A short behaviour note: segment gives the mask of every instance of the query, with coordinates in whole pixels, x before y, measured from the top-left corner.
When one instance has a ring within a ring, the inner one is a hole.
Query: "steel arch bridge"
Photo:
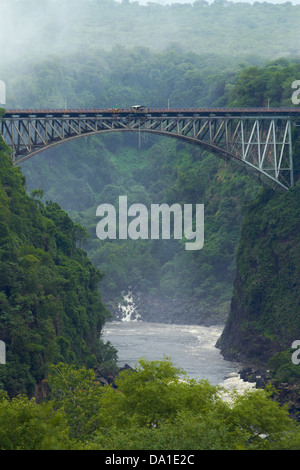
[[[200,147],[205,150],[218,156],[236,166],[261,184],[276,189],[287,190],[294,185],[292,143],[292,126],[300,124],[300,108],[220,108],[198,109],[151,109],[137,106],[127,109],[7,109],[1,121],[1,132],[5,142],[12,148],[12,161],[16,165],[41,152],[55,146],[81,137],[110,132],[127,132],[152,133],[177,138]]]

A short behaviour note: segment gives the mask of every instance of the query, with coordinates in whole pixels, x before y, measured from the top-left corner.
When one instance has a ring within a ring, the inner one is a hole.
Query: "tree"
[[[92,371],[84,369],[75,369],[62,364],[54,368],[48,380],[56,408],[65,412],[70,428],[70,437],[76,437],[75,449],[115,449],[124,450],[143,449],[162,450],[191,449],[195,450],[206,449],[247,449],[300,448],[300,438],[299,427],[296,422],[289,418],[287,410],[271,399],[274,390],[251,390],[241,395],[234,392],[225,392],[221,387],[212,385],[206,380],[197,381],[188,378],[184,371],[172,364],[169,358],[158,361],[148,361],[140,358],[135,370],[126,370],[120,373],[114,387],[108,385],[100,388]]]
[[[69,437],[69,429],[64,414],[60,411],[55,411],[51,402],[38,405],[34,400],[24,396],[19,396],[10,400],[5,393],[0,392],[0,450],[57,450],[68,449],[71,444]]]

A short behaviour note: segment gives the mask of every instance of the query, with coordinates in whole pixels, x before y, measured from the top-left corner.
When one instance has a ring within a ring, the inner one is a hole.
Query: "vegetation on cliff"
[[[6,390],[11,396],[21,392],[33,396],[37,384],[45,378],[49,364],[60,361],[91,366],[114,357],[113,350],[99,340],[100,333],[108,312],[103,305],[98,287],[102,274],[91,264],[86,253],[79,247],[86,236],[85,229],[72,221],[57,203],[49,202],[45,205],[39,200],[39,192],[34,191],[30,197],[26,192],[24,177],[19,168],[13,167],[6,145],[0,139],[0,339],[6,343],[7,355],[6,364],[0,367],[0,388]]]
[[[159,298],[163,310],[173,302],[177,307],[171,321],[204,321],[207,316],[216,321],[227,314],[235,271],[235,249],[239,236],[244,204],[252,199],[260,187],[256,183],[212,155],[178,141],[156,136],[123,135],[117,134],[96,136],[63,145],[24,162],[22,169],[30,189],[43,187],[46,200],[56,200],[73,219],[86,227],[90,236],[84,247],[94,265],[106,274],[100,286],[103,298],[112,309],[122,298],[122,291],[132,290],[147,296],[149,308],[143,302],[143,314],[153,310],[151,298]],[[156,107],[167,106],[169,98],[172,107],[189,106],[205,106],[227,103],[224,90],[231,87],[234,79],[233,64],[218,55],[212,65],[210,56],[187,53],[172,47],[159,53],[139,48],[132,50],[97,51],[97,55],[90,52],[70,57],[33,64],[31,70],[26,73],[20,69],[13,77],[6,75],[8,89],[14,89],[11,106],[60,106],[63,101],[62,91],[71,105],[89,107],[108,106],[129,107],[137,101]],[[99,219],[95,216],[97,206],[102,203],[118,204],[118,196],[126,194],[129,204],[142,203],[149,207],[151,203],[203,203],[205,207],[205,245],[203,250],[188,253],[181,242],[174,241],[152,240],[118,240],[101,242],[96,236],[96,226]],[[44,80],[45,75],[54,78],[49,82]]]
[[[235,251],[238,243],[242,218],[247,204],[254,200],[260,190],[257,184],[213,156],[193,147],[169,139],[119,135],[98,136],[59,147],[25,163],[22,170],[31,189],[43,186],[46,200],[55,200],[71,215],[73,220],[85,226],[90,239],[81,241],[95,266],[106,274],[99,286],[107,304],[113,307],[120,299],[122,292],[130,288],[157,297],[163,294],[166,304],[177,299],[179,307],[177,320],[184,321],[184,315],[198,322],[204,321],[207,313],[216,321],[226,315],[232,294],[232,286],[235,275]],[[4,77],[15,93],[9,98],[14,106],[58,106],[65,95],[68,102],[78,106],[130,106],[137,97],[146,105],[159,106],[171,97],[173,107],[186,106],[230,105],[237,106],[264,106],[269,102],[271,106],[291,106],[291,84],[300,72],[299,62],[286,59],[275,60],[262,67],[254,66],[232,68],[232,63],[225,67],[223,57],[211,64],[211,59],[171,47],[164,52],[154,53],[147,49],[115,50],[114,54],[99,50],[97,56],[92,52],[36,63],[25,73],[21,67],[11,78],[7,70]],[[186,252],[181,244],[161,241],[126,241],[102,242],[96,238],[96,206],[103,202],[115,204],[121,194],[126,194],[130,203],[138,202],[147,205],[154,202],[205,203],[205,248],[196,252]],[[269,196],[253,219],[253,232],[258,241],[262,235],[259,227],[267,225],[269,232],[277,221],[269,218],[276,208],[277,197],[274,193],[274,207],[268,207]],[[273,249],[280,234],[274,233],[274,240],[268,249],[259,254],[259,259],[264,260],[270,274],[274,265]],[[259,328],[267,327],[263,336],[275,353],[278,343],[272,342],[276,335],[269,331],[268,313],[263,313]],[[295,306],[297,294],[289,300],[290,292],[284,289],[277,308],[286,308],[290,301]],[[246,291],[249,299],[257,295],[250,276]],[[263,307],[267,311],[278,298],[271,293]],[[299,137],[294,127],[294,156],[299,154]],[[46,204],[43,210],[53,217],[57,206]],[[294,204],[289,212],[293,226],[298,219]],[[298,157],[295,162],[295,175],[297,179],[300,166]],[[287,231],[291,220],[284,219]],[[281,322],[284,314],[276,313]],[[284,212],[284,202],[278,212]],[[251,215],[245,221],[251,225]],[[281,248],[281,258],[287,259]],[[45,75],[54,79],[45,81]],[[296,188],[291,194],[298,196]],[[257,340],[253,334],[252,345]],[[244,271],[248,261],[244,259]],[[256,305],[257,300],[248,301]]]
[[[237,358],[242,361],[249,361],[266,362],[277,352],[291,348],[293,341],[299,339],[300,325],[299,311],[300,303],[300,288],[299,284],[300,274],[300,187],[299,183],[287,192],[264,191],[249,207],[243,221],[243,226],[237,254],[237,273],[235,282],[230,314],[222,336],[221,345],[222,352],[226,357]],[[291,354],[289,359],[291,363]]]
[[[300,304],[300,288],[299,284],[300,272],[300,171],[300,139],[299,126],[293,126],[293,147],[295,187],[284,193],[269,190],[264,190],[248,207],[243,220],[241,236],[237,251],[237,270],[230,312],[224,331],[218,345],[227,358],[266,364],[271,368],[273,378],[286,382],[299,382],[299,366],[292,363],[292,343],[300,338],[299,310]],[[288,65],[284,60],[259,68],[250,68],[245,70],[236,81],[235,87],[231,92],[232,103],[238,105],[250,104],[260,106],[268,95],[276,106],[287,104],[286,84],[299,75],[299,65],[295,64]]]
[[[196,322],[203,321],[205,312],[226,315],[236,270],[235,257],[243,215],[246,211],[242,236],[238,249],[238,268],[229,318],[221,342],[223,352],[227,357],[270,362],[274,376],[282,380],[299,381],[298,367],[292,364],[290,347],[299,331],[299,184],[285,195],[261,190],[255,183],[211,155],[178,142],[154,138],[115,135],[91,138],[67,145],[27,161],[22,170],[30,189],[43,187],[46,203],[41,202],[42,192],[34,190],[29,197],[22,172],[13,168],[2,141],[0,160],[0,337],[7,345],[7,365],[0,368],[0,388],[9,392],[0,396],[0,449],[118,449],[122,448],[169,449],[233,449],[300,448],[298,428],[285,411],[262,391],[232,398],[231,404],[220,399],[216,388],[206,382],[180,381],[177,370],[168,363],[148,364],[142,361],[137,373],[127,372],[117,381],[118,388],[100,387],[91,367],[115,358],[115,350],[99,341],[99,336],[107,313],[98,290],[101,272],[106,272],[99,286],[107,301],[118,302],[122,291],[130,287],[154,296],[163,293],[167,302],[181,300],[179,318],[184,312]],[[6,81],[10,107],[128,107],[139,102],[154,107],[249,106],[291,106],[291,83],[300,76],[299,58],[275,59],[280,55],[298,54],[299,6],[258,4],[250,5],[216,1],[212,5],[197,1],[193,5],[141,6],[136,2],[82,1],[42,2],[48,17],[37,0],[19,1],[13,30],[15,42],[9,43],[3,20],[0,35],[3,39],[2,59],[21,57],[18,63],[0,66],[1,78]],[[103,202],[114,203],[121,194],[127,194],[130,203],[205,203],[205,249],[195,253],[185,253],[180,243],[128,242],[101,243],[95,235],[97,205]],[[52,398],[38,404],[30,398],[46,375]],[[296,180],[300,169],[298,128],[293,129]],[[52,16],[55,7],[59,18],[71,19],[64,28]],[[7,0],[3,2],[3,17],[15,3]],[[156,24],[158,35],[147,27],[149,19]],[[261,66],[263,56],[273,58],[269,64]],[[180,47],[168,44],[174,39],[180,42]],[[32,33],[26,37],[22,24]],[[128,49],[119,45],[122,40]]]
[[[159,298],[164,309],[175,299],[173,321],[205,321],[207,316],[213,321],[223,320],[228,311],[235,274],[235,253],[245,206],[254,199],[261,189],[257,184],[214,156],[176,140],[147,136],[113,134],[98,136],[59,147],[25,162],[22,168],[30,188],[43,187],[45,198],[57,201],[78,222],[86,227],[90,236],[85,246],[94,265],[106,274],[99,289],[112,310],[120,300],[122,291],[133,290],[147,295],[148,311],[152,310],[151,297]],[[262,67],[251,65],[235,66],[231,60],[227,65],[223,57],[216,56],[212,65],[210,57],[184,52],[173,47],[157,54],[147,49],[98,51],[97,56],[90,52],[80,56],[80,67],[76,56],[34,64],[30,75],[21,72],[6,79],[14,90],[13,105],[34,106],[63,102],[62,89],[68,102],[78,106],[129,106],[138,101],[157,108],[170,99],[171,107],[228,105],[237,106],[267,106],[291,106],[291,84],[300,73],[300,63],[286,59],[275,60]],[[205,203],[205,244],[202,250],[187,253],[182,244],[175,242],[118,240],[101,242],[96,236],[96,206],[101,203],[117,204],[118,195],[127,194],[129,204],[139,202],[148,206],[152,203]],[[56,78],[49,83],[44,81],[45,74]],[[35,92],[28,95],[28,88]]]

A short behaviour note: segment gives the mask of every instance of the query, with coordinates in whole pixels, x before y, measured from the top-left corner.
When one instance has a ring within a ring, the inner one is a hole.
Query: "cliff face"
[[[38,192],[29,196],[25,190],[25,180],[18,168],[14,168],[7,153],[8,149],[0,137],[0,339],[6,343],[6,364],[0,366],[0,389],[6,390],[11,396],[23,393],[33,396],[36,385],[43,380],[51,363],[63,362],[94,366],[106,359],[108,350],[99,338],[107,313],[98,290],[101,275],[90,262],[85,252],[78,247],[86,234],[81,226],[72,222],[66,213],[55,203],[42,204],[36,197]]]
[[[237,252],[237,271],[229,316],[221,337],[217,344],[226,359],[257,364],[265,364],[276,353],[290,349],[293,341],[300,339],[300,188],[299,184],[294,188],[285,193],[269,191],[264,191],[248,209],[243,224],[240,243]]]

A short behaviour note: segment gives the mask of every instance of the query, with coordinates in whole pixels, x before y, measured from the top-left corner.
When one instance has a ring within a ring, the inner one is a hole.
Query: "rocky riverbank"
[[[113,388],[117,388],[115,382],[121,372],[125,370],[130,370],[135,371],[132,367],[127,364],[123,365],[125,366],[119,368],[115,371],[114,372],[104,373],[96,367],[94,369],[96,375],[96,379],[99,383],[102,386],[109,385],[113,387]]]
[[[285,405],[287,407],[290,417],[300,422],[300,384],[291,384],[274,380],[272,378],[269,371],[263,368],[257,368],[247,367],[239,371],[239,374],[242,380],[246,382],[255,383],[256,388],[265,388],[270,385],[275,389],[275,393],[272,396],[274,400],[278,401],[281,405]]]

